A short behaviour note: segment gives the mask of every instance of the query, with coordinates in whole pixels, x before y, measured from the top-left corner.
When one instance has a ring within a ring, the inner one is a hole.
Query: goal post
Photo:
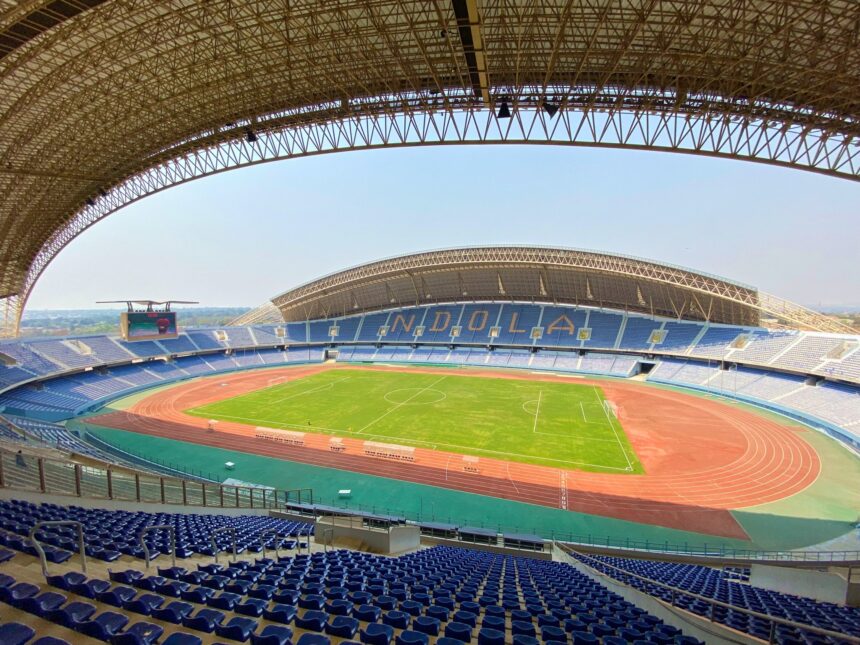
[[[606,414],[611,417],[617,419],[616,406],[608,400],[604,399],[603,402],[603,407]]]

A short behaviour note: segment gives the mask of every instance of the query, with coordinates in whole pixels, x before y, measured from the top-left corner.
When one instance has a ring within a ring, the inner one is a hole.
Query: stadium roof
[[[282,293],[268,303],[235,321],[242,324],[274,320],[290,322],[334,317],[405,306],[457,302],[540,302],[618,309],[673,318],[739,325],[760,325],[763,319],[774,319],[790,327],[850,333],[850,329],[832,319],[740,283],[688,269],[633,257],[581,250],[527,246],[490,246],[429,251],[380,260],[334,273]]]
[[[6,333],[16,330],[23,305],[41,271],[68,242],[96,221],[135,200],[170,186],[234,167],[325,152],[404,145],[495,142],[588,145],[674,151],[755,160],[858,180],[860,173],[860,6],[856,0],[544,0],[329,0],[165,0],[0,0],[0,289]]]

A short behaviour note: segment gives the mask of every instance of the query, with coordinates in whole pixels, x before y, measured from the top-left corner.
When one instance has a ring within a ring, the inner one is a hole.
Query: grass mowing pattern
[[[554,383],[432,374],[387,373],[363,370],[339,369],[285,382],[247,394],[191,409],[187,413],[203,418],[232,421],[258,426],[329,434],[563,468],[622,473],[642,473],[641,466],[618,420],[605,408],[603,392],[596,386],[571,383]]]

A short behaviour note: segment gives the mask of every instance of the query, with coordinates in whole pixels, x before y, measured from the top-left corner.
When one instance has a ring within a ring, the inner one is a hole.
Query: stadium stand
[[[620,314],[596,310],[591,310],[586,326],[591,330],[591,335],[589,339],[583,342],[583,347],[592,348],[614,348],[621,326],[624,321],[624,317]]]
[[[82,368],[96,365],[100,363],[99,358],[91,352],[86,344],[75,339],[69,340],[45,340],[33,342],[31,347],[56,363],[67,368]]]
[[[449,546],[438,546],[395,558],[341,549],[271,558],[246,558],[226,565],[199,564],[194,572],[185,566],[159,567],[155,576],[135,567],[112,570],[104,577],[70,571],[47,576],[44,583],[32,584],[3,573],[0,583],[0,602],[77,632],[106,640],[135,629],[125,627],[147,617],[159,621],[158,637],[168,630],[172,634],[215,633],[220,639],[285,644],[296,633],[299,643],[329,644],[332,639],[356,638],[369,645],[394,642],[426,644],[434,637],[441,645],[470,642],[503,644],[510,637],[514,643],[589,642],[610,644],[641,638],[653,643],[696,645],[700,642],[620,596],[566,563],[495,554]],[[19,536],[41,518],[61,518],[87,522],[86,549],[94,558],[112,562],[121,556],[141,558],[142,546],[120,536],[137,534],[142,527],[164,524],[175,527],[178,557],[193,559],[212,554],[209,537],[214,528],[236,527],[240,552],[260,552],[259,531],[274,530],[281,544],[295,545],[297,536],[307,534],[311,526],[266,517],[135,513],[36,505],[13,500],[0,503],[0,525],[11,527],[4,539],[14,550],[32,554],[32,548]],[[68,561],[74,540],[67,527],[40,530],[40,537],[54,562]],[[155,555],[169,552],[168,535],[160,529],[147,534],[148,547]],[[285,640],[264,640],[278,625]],[[218,540],[219,549],[226,550],[228,542]]]
[[[622,337],[620,346],[627,349],[649,349],[652,343],[650,339],[653,332],[662,328],[663,323],[657,320],[639,317],[629,316],[627,319],[625,329]]]
[[[860,608],[836,605],[756,587],[728,576],[721,570],[698,565],[579,554],[573,555],[583,563],[633,587],[697,614],[705,616],[711,612],[711,605],[685,594],[673,594],[665,588],[625,573],[635,574],[644,578],[726,603],[733,606],[852,636],[860,636]],[[780,625],[775,626],[775,639],[771,634],[771,621],[717,606],[713,610],[713,619],[741,632],[766,641],[783,643],[800,642],[819,642],[820,636],[792,627]]]
[[[0,404],[10,413],[57,421],[131,391],[164,382],[225,371],[323,360],[326,346],[337,345],[340,362],[396,362],[566,371],[626,378],[637,374],[645,363],[655,362],[647,379],[703,389],[791,411],[833,430],[856,424],[860,419],[855,408],[860,375],[860,344],[855,336],[706,324],[589,307],[529,304],[472,303],[410,307],[319,321],[188,331],[171,340],[127,343],[110,336],[9,341],[0,344],[4,365],[0,366]],[[587,350],[583,354],[566,352],[560,348]],[[857,437],[857,427],[848,429],[849,436]],[[815,385],[824,376],[828,382]]]
[[[60,371],[64,368],[61,365],[48,359],[30,348],[27,343],[15,341],[11,341],[0,344],[0,352],[12,358],[24,369],[37,375],[45,375]]]
[[[707,326],[706,330],[699,340],[691,347],[689,351],[699,357],[712,358],[723,358],[731,349],[731,345],[737,340],[740,335],[749,333],[750,330],[743,328],[728,326]]]

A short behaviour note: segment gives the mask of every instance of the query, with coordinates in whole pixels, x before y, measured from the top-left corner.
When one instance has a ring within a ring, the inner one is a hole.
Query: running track
[[[713,400],[629,382],[593,381],[534,373],[432,368],[304,366],[208,377],[191,381],[146,397],[127,410],[98,416],[98,425],[159,436],[227,449],[442,487],[540,505],[731,538],[749,539],[729,510],[776,501],[798,493],[815,481],[821,468],[817,454],[801,436],[804,431]],[[480,474],[465,473],[462,455],[416,447],[414,464],[363,457],[362,441],[344,437],[345,453],[330,452],[328,435],[306,434],[304,447],[287,446],[254,437],[254,426],[220,420],[216,432],[206,432],[207,420],[184,414],[184,410],[265,387],[275,378],[287,377],[291,380],[329,369],[369,369],[526,379],[598,385],[617,409],[618,417],[645,470],[645,475],[615,474],[574,471],[480,457]]]

